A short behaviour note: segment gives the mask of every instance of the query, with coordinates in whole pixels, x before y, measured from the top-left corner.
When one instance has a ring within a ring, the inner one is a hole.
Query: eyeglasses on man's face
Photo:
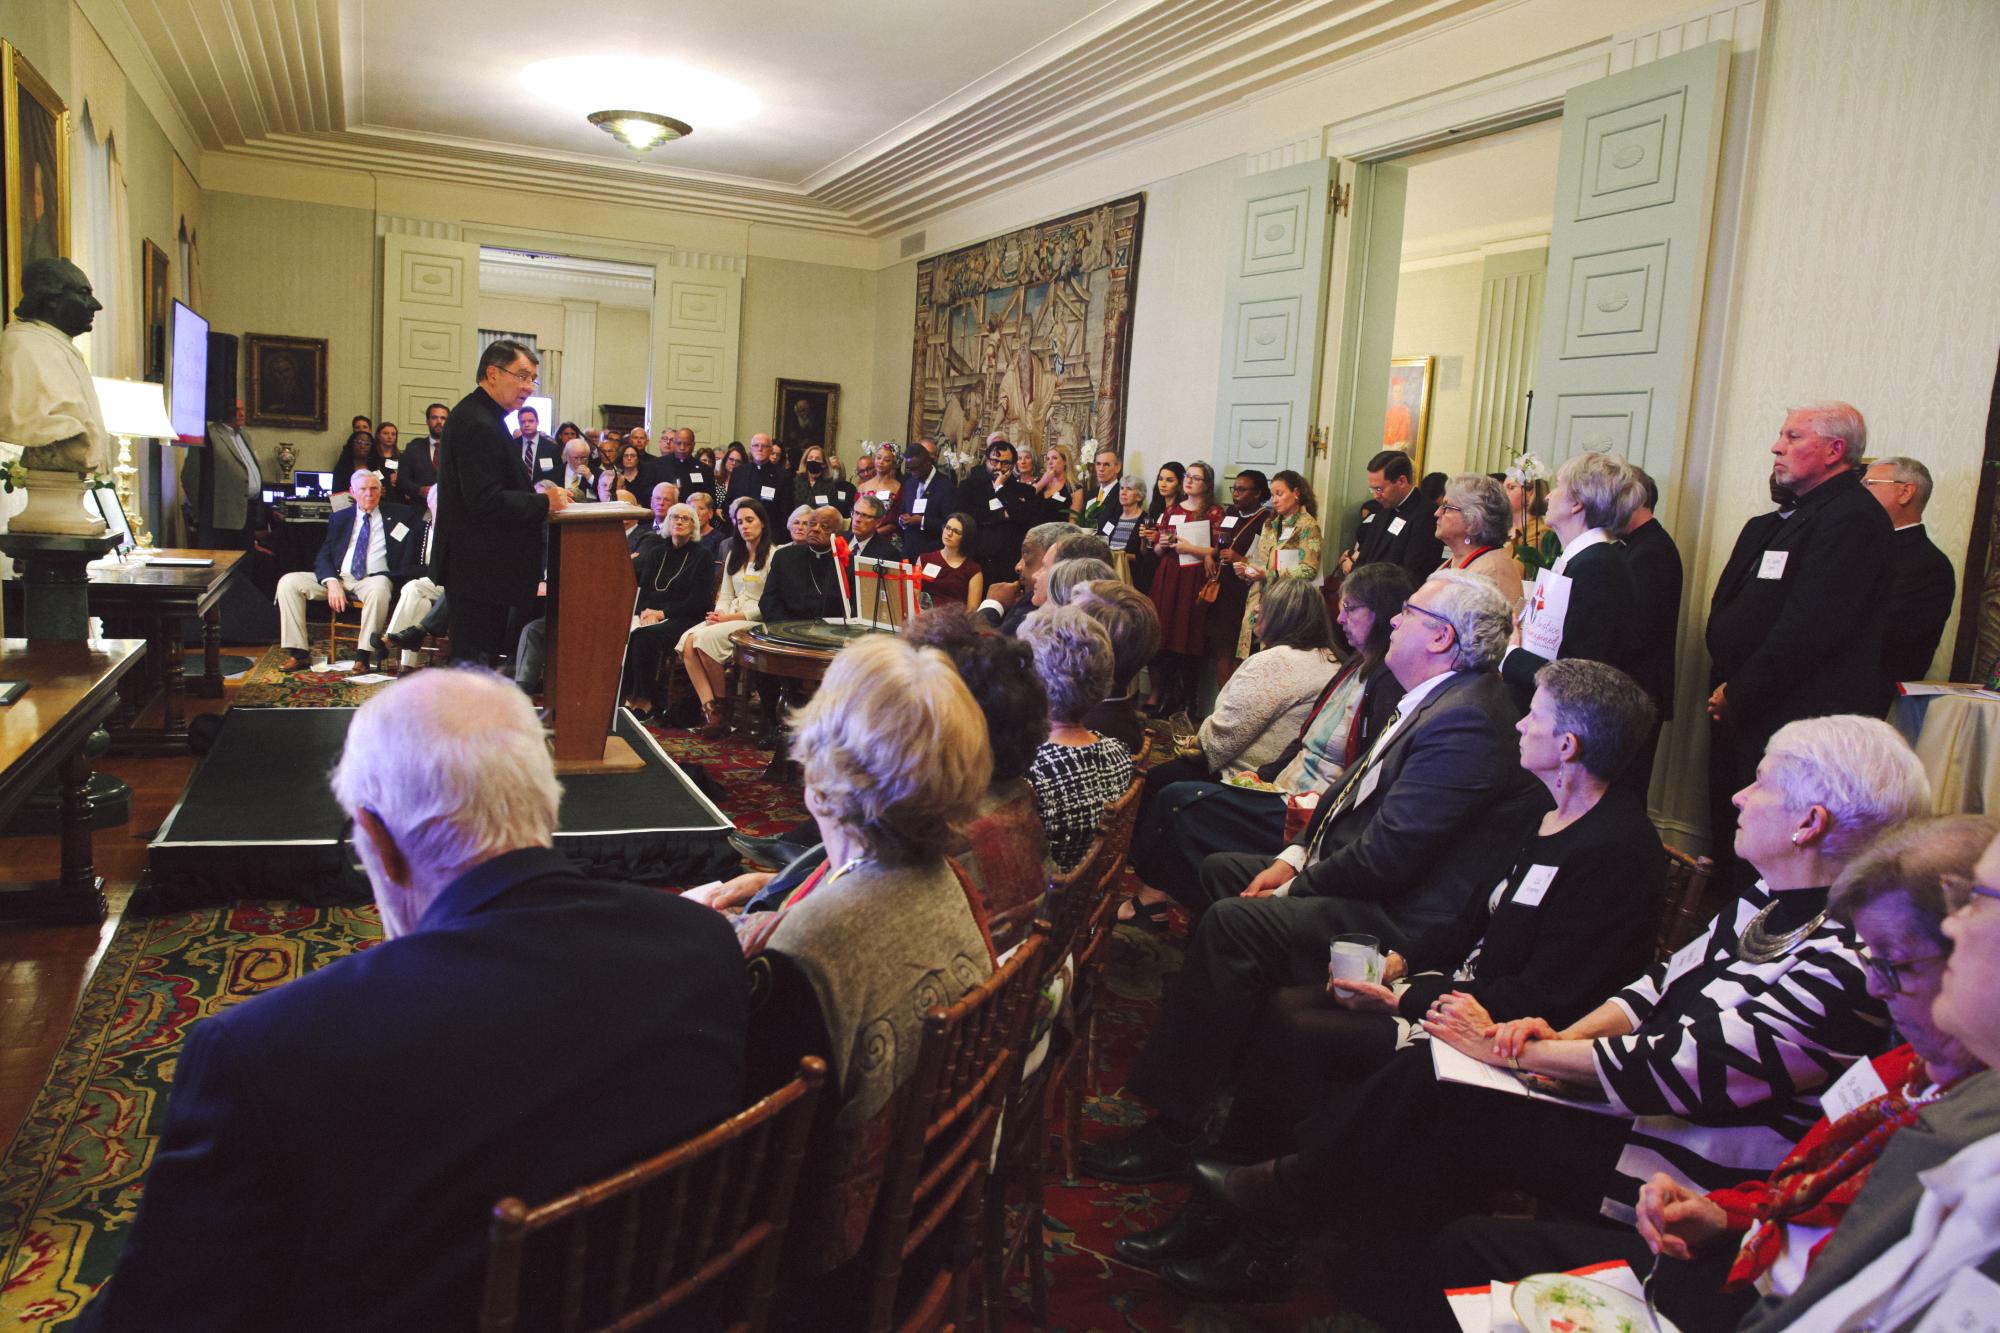
[[[1424,615],[1455,631],[1455,627],[1448,617],[1423,606],[1412,600],[1406,600],[1401,609],[1405,613],[1414,611]]]
[[[1918,969],[1945,960],[1950,956],[1948,952],[1910,959],[1890,959],[1877,956],[1864,945],[1859,952],[1864,963],[1889,994],[1904,994],[1904,978]]]
[[[2000,899],[2000,889],[1987,886],[1970,879],[1947,875],[1940,877],[1940,883],[1948,910],[1954,914],[1972,914],[1984,909],[1985,903],[1981,900]]]
[[[522,371],[507,367],[502,367],[503,372],[518,379],[531,388],[539,387],[539,377],[532,371]]]

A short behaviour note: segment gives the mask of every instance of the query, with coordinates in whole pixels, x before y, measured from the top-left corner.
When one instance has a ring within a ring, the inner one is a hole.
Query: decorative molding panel
[[[378,238],[389,235],[411,236],[431,239],[455,241],[462,239],[460,226],[456,223],[424,218],[376,213],[375,219],[375,233]]]
[[[1660,346],[1660,321],[1670,243],[1662,241],[1628,249],[1575,257],[1570,267],[1569,296],[1561,355],[1566,358],[1656,353]]]
[[[1565,458],[1580,452],[1593,451],[1619,454],[1652,471],[1660,466],[1658,460],[1649,460],[1647,444],[1653,403],[1653,392],[1648,389],[1619,393],[1559,394],[1554,403],[1556,455]]]
[[[1303,312],[1303,298],[1295,296],[1244,302],[1238,306],[1231,373],[1240,378],[1263,376],[1289,376],[1297,372],[1299,341]]]
[[[1543,249],[1490,256],[1482,271],[1481,308],[1475,346],[1469,430],[1468,470],[1490,472],[1505,469],[1522,449],[1529,406],[1527,396],[1535,382],[1546,283],[1547,251]]]
[[[1736,53],[1754,50],[1761,44],[1767,0],[1726,0],[1663,21],[1643,29],[1628,30],[1615,36],[1609,46],[1607,73],[1617,73],[1718,40],[1728,40]]]
[[[1295,165],[1325,156],[1325,135],[1323,131],[1316,131],[1310,134],[1293,139],[1259,152],[1246,154],[1243,160],[1245,176],[1252,176],[1280,168]]]
[[[1291,402],[1240,403],[1230,405],[1228,424],[1228,456],[1232,469],[1255,468],[1268,472],[1288,467],[1286,445],[1291,436],[1295,408]]]

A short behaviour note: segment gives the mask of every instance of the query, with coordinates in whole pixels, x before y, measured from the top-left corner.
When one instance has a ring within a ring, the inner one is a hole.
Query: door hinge
[[[1314,426],[1309,432],[1308,440],[1309,450],[1309,457],[1324,457],[1327,452],[1327,434],[1325,428],[1320,426]]]
[[[1328,215],[1336,213],[1343,217],[1348,215],[1351,187],[1351,183],[1342,183],[1332,188],[1329,193],[1328,204]]]

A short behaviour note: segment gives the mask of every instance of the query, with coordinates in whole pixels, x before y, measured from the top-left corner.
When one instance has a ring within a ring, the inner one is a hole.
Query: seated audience
[[[985,589],[985,576],[981,567],[970,555],[976,535],[976,522],[970,514],[954,513],[946,519],[940,532],[941,545],[937,550],[916,558],[918,569],[923,580],[922,587],[934,606],[942,607],[957,602],[969,610],[980,605]]]
[[[1204,778],[1249,774],[1276,757],[1295,736],[1337,667],[1324,598],[1316,586],[1303,580],[1282,580],[1264,597],[1255,636],[1259,647],[1219,692],[1212,714],[1202,722],[1196,737],[1200,751],[1183,773]]]
[[[1237,1219],[1268,1290],[1299,1228],[1322,1220],[1311,1200],[1337,1193],[1370,1199],[1358,1258],[1385,1281],[1408,1275],[1407,1258],[1446,1222],[1481,1210],[1496,1190],[1523,1189],[1540,1200],[1545,1218],[1632,1220],[1640,1187],[1660,1171],[1700,1192],[1776,1167],[1818,1117],[1819,1094],[1856,1059],[1882,1050],[1885,1019],[1849,927],[1829,918],[1828,887],[1876,835],[1927,810],[1931,792],[1922,765],[1894,730],[1881,721],[1848,715],[1793,722],[1774,735],[1751,785],[1733,797],[1741,816],[1735,847],[1762,877],[1723,909],[1706,933],[1576,1021],[1559,1028],[1539,1015],[1493,1023],[1461,1005],[1434,1004],[1422,1023],[1431,1038],[1480,1063],[1539,1076],[1578,1105],[1509,1096],[1435,1076],[1429,1051],[1406,1051],[1365,1082],[1337,1096],[1298,1126],[1299,1154],[1246,1167],[1196,1171],[1202,1197]]]
[[[1074,599],[1078,590],[1094,582],[1115,580],[1116,572],[1110,564],[1102,560],[1088,557],[1045,560],[1036,577],[1046,585],[1040,605],[1069,605]]]
[[[1077,605],[1105,628],[1113,647],[1113,681],[1107,697],[1083,716],[1084,725],[1119,742],[1136,757],[1146,737],[1146,722],[1138,706],[1138,677],[1156,654],[1161,637],[1157,613],[1149,598],[1130,584],[1117,579],[1102,579],[1073,588],[1070,604]]]
[[[704,490],[695,490],[687,500],[697,515],[697,539],[719,564],[734,530],[730,526],[719,521],[713,496]]]
[[[1435,532],[1444,549],[1443,567],[1465,570],[1491,578],[1512,606],[1521,606],[1524,592],[1519,565],[1506,546],[1511,514],[1506,493],[1500,484],[1484,474],[1464,473],[1451,477],[1436,508]]]
[[[850,540],[856,555],[865,558],[899,563],[903,556],[894,536],[886,525],[886,510],[879,498],[871,494],[862,494],[851,501],[851,531]]]
[[[1084,1149],[1078,1160],[1098,1178],[1126,1181],[1168,1179],[1186,1169],[1206,1117],[1268,995],[1282,987],[1322,980],[1328,941],[1339,933],[1369,933],[1420,970],[1449,963],[1466,915],[1506,868],[1505,860],[1547,805],[1547,792],[1519,766],[1518,712],[1494,670],[1512,615],[1491,581],[1457,571],[1438,571],[1415,592],[1393,623],[1385,661],[1407,692],[1382,733],[1320,802],[1302,834],[1277,854],[1220,852],[1205,858],[1197,886],[1171,885],[1194,905],[1213,902],[1196,926],[1185,963],[1127,1083],[1131,1091],[1159,1110],[1160,1116],[1135,1133]]]
[[[829,538],[841,527],[840,515],[829,507],[816,512],[802,507],[795,516],[794,541],[774,552],[760,604],[761,618],[767,625],[792,620],[838,619],[843,615],[842,572],[834,560]]]
[[[1009,634],[1016,633],[1020,624],[1037,604],[1034,599],[1037,589],[1035,578],[1051,547],[1076,531],[1069,523],[1041,523],[1027,530],[1018,540],[1018,553],[1011,564],[1017,578],[1011,583],[988,583],[984,598],[977,603],[977,613],[990,624]],[[988,566],[989,577],[998,577],[998,571]]]
[[[560,483],[576,502],[588,502],[596,499],[596,471],[591,465],[592,452],[589,443],[577,434],[563,444],[564,468]]]
[[[495,675],[463,670],[424,672],[389,686],[355,712],[331,783],[381,915],[387,940],[195,1021],[173,1071],[174,1086],[135,1220],[107,1223],[126,1233],[118,1270],[87,1308],[80,1325],[100,1330],[442,1329],[476,1322],[492,1208],[504,1196],[539,1203],[668,1148],[740,1109],[749,999],[741,955],[724,921],[658,891],[590,879],[552,848],[560,791],[541,725],[524,696]]]
[[[400,650],[400,667],[408,669],[418,666],[418,652],[429,632],[426,622],[443,600],[443,587],[434,580],[431,559],[436,523],[437,487],[431,486],[425,490],[424,517],[417,542],[418,562],[411,576],[398,591],[396,603],[382,638],[382,658],[386,662],[388,646]]]
[[[1049,733],[1038,749],[1029,774],[1048,841],[1050,859],[1058,871],[1072,870],[1090,846],[1105,805],[1118,798],[1132,781],[1132,755],[1118,742],[1089,729],[1081,720],[1109,694],[1115,664],[1110,638],[1101,625],[1079,606],[1040,608],[1022,622],[1019,637],[1029,645],[1049,699]]]
[[[1392,622],[1415,588],[1401,566],[1379,562],[1357,569],[1343,581],[1339,627],[1355,655],[1322,690],[1289,744],[1249,777],[1238,775],[1227,781],[1155,781],[1152,771],[1133,842],[1133,863],[1142,883],[1129,902],[1120,906],[1120,918],[1148,929],[1163,929],[1171,895],[1159,885],[1196,883],[1205,857],[1220,851],[1263,851],[1273,855],[1286,844],[1289,821],[1303,822],[1322,793],[1333,792],[1346,768],[1372,745],[1404,691],[1384,661]]]
[[[394,605],[397,585],[417,576],[422,555],[421,524],[409,510],[379,507],[384,487],[378,474],[364,469],[353,472],[348,488],[354,504],[333,512],[311,573],[296,570],[279,579],[275,594],[280,620],[280,641],[290,657],[279,669],[288,673],[308,670],[312,660],[306,620],[306,603],[324,601],[334,616],[344,614],[351,600],[361,612],[355,660],[361,673],[371,670]]]
[[[692,506],[677,503],[666,511],[667,537],[648,546],[634,571],[637,579],[636,622],[630,635],[626,657],[625,698],[642,720],[649,720],[656,706],[651,694],[663,655],[697,625],[701,625],[712,604],[710,591],[714,584],[714,560],[694,537],[697,520]]]
[[[734,654],[733,635],[748,623],[762,620],[761,605],[773,550],[767,510],[755,499],[739,499],[731,508],[736,533],[728,543],[713,606],[701,623],[684,632],[676,646],[704,710],[702,737],[718,740],[729,733],[731,701],[726,692],[725,667]]]
[[[1923,1122],[1921,1133],[1945,1154],[1971,1141],[1970,1124],[2000,1130],[2000,1091],[1989,1076],[1970,1081],[1986,1067],[1980,1057],[1940,1025],[1934,1010],[1954,948],[1944,932],[1947,886],[1971,877],[1978,859],[2000,832],[2000,819],[1961,815],[1916,820],[1883,834],[1841,872],[1830,891],[1829,910],[1859,935],[1871,993],[1884,1002],[1902,1045],[1847,1069],[1857,1095],[1841,1099],[1844,1115],[1830,1106],[1774,1172],[1702,1194],[1661,1173],[1640,1189],[1636,1230],[1562,1221],[1528,1223],[1466,1218],[1447,1228],[1431,1247],[1441,1274],[1480,1273],[1459,1286],[1622,1259],[1644,1272],[1656,1249],[1670,1261],[1658,1265],[1661,1311],[1685,1328],[1734,1327],[1753,1304],[1771,1311],[1793,1293],[1834,1241],[1836,1231],[1901,1130]],[[1425,1291],[1413,1322],[1454,1328],[1437,1289]]]
[[[912,1074],[926,1010],[955,1001],[991,974],[994,954],[946,851],[952,828],[967,821],[990,784],[992,765],[985,720],[945,654],[882,635],[850,643],[836,656],[818,692],[791,722],[791,747],[803,766],[805,801],[824,837],[825,861],[772,911],[751,913],[739,927],[744,951],[780,954],[803,972],[818,1000],[831,1067],[828,1095],[835,1104],[833,1139],[813,1165],[829,1179],[866,1182],[867,1190],[801,1193],[794,1228],[830,1267],[858,1251],[879,1175],[883,1131],[893,1113],[895,1092]]]

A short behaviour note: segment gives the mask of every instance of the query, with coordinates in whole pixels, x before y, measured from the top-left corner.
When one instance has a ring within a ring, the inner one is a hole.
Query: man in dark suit
[[[1488,891],[1530,822],[1548,806],[1546,791],[1519,767],[1517,712],[1508,687],[1492,670],[1507,640],[1512,610],[1489,580],[1459,571],[1435,572],[1395,619],[1385,661],[1406,692],[1372,746],[1321,799],[1303,835],[1276,857],[1218,852],[1201,865],[1201,889],[1215,904],[1200,919],[1182,970],[1130,1078],[1130,1089],[1161,1112],[1145,1129],[1080,1154],[1090,1175],[1135,1183],[1170,1178],[1188,1165],[1200,1127],[1266,997],[1280,987],[1325,980],[1328,942],[1336,933],[1368,933],[1405,957],[1412,971],[1457,962],[1442,952],[1460,938],[1460,919],[1478,895]]]
[[[361,468],[349,480],[353,505],[334,512],[311,574],[295,570],[279,580],[275,596],[280,616],[281,644],[291,655],[280,670],[294,673],[311,667],[311,655],[305,616],[308,601],[325,601],[334,615],[343,614],[352,600],[362,611],[355,662],[363,673],[371,669],[401,584],[417,575],[421,561],[421,521],[415,513],[398,506],[382,506],[383,484],[380,475]]]
[[[1836,402],[1791,411],[1773,445],[1772,484],[1794,498],[1794,507],[1755,517],[1746,524],[1723,570],[1711,601],[1705,639],[1711,659],[1710,842],[1721,879],[1733,890],[1741,886],[1745,868],[1732,852],[1736,813],[1729,797],[1750,782],[1769,736],[1789,721],[1818,716],[1879,713],[1881,704],[1882,632],[1892,574],[1893,528],[1881,506],[1869,500],[1858,462],[1865,449],[1865,423],[1858,409]]]
[[[1950,559],[1930,541],[1922,519],[1934,486],[1930,472],[1921,461],[1898,455],[1875,462],[1868,467],[1862,483],[1889,516],[1893,527],[1892,578],[1887,598],[1889,610],[1883,621],[1882,669],[1884,680],[1882,712],[1892,703],[1899,682],[1927,679],[1955,599],[1956,578]]]
[[[1628,770],[1631,779],[1643,789],[1649,786],[1660,730],[1673,717],[1679,616],[1684,577],[1682,560],[1672,538],[1655,516],[1659,488],[1649,474],[1634,468],[1646,492],[1645,502],[1633,515],[1625,531],[1624,544],[1637,598],[1637,637],[1628,670],[1654,702],[1658,716],[1651,733]]]
[[[506,650],[509,612],[534,600],[543,571],[545,519],[572,503],[556,477],[532,481],[517,441],[506,430],[504,416],[522,404],[537,385],[538,359],[522,344],[503,339],[490,345],[479,359],[478,386],[451,411],[445,427],[439,476],[440,498],[434,560],[451,609],[450,637],[455,661],[485,664]]]
[[[903,556],[894,536],[886,524],[886,508],[880,498],[870,494],[862,494],[854,500],[850,540],[857,556],[894,562],[902,560]]]
[[[491,1208],[505,1196],[538,1203],[659,1153],[739,1109],[749,1000],[740,952],[724,917],[668,893],[588,878],[552,848],[560,792],[538,720],[521,692],[490,673],[425,672],[393,684],[355,713],[331,785],[354,830],[351,842],[380,909],[387,940],[196,1022],[179,1059],[161,1138],[117,1271],[83,1317],[91,1329],[239,1331],[470,1328],[476,1319]]]
[[[1118,495],[1121,484],[1121,459],[1115,450],[1099,449],[1092,460],[1094,484],[1082,516],[1082,526],[1094,529],[1106,518],[1116,517],[1120,510]]]
[[[731,476],[724,507],[745,495],[757,499],[765,506],[774,523],[784,525],[797,502],[793,493],[793,480],[778,456],[778,448],[769,435],[759,432],[749,442],[750,464],[739,466]]]
[[[985,458],[987,470],[970,475],[958,489],[956,509],[971,514],[977,525],[974,555],[990,584],[1020,563],[1024,536],[1036,519],[1036,492],[1016,477],[1016,448],[1005,439],[997,437],[989,441]]]
[[[563,447],[553,437],[540,432],[538,414],[534,408],[523,406],[518,413],[519,431],[516,437],[516,448],[532,480],[537,482],[560,477],[563,464]]]
[[[943,525],[956,508],[957,481],[952,475],[936,468],[934,441],[926,440],[911,441],[904,451],[904,477],[891,514],[891,522],[903,550],[913,559],[941,548]]]
[[[426,409],[427,436],[414,441],[402,451],[401,466],[402,479],[405,484],[426,492],[437,483],[438,448],[450,410],[442,403],[431,403]]]
[[[1340,568],[1343,575],[1362,564],[1385,562],[1399,564],[1420,585],[1440,563],[1443,547],[1436,535],[1435,506],[1417,486],[1413,463],[1408,454],[1395,450],[1383,450],[1370,460],[1367,471],[1368,490],[1381,509],[1364,516],[1354,547],[1341,558]]]

